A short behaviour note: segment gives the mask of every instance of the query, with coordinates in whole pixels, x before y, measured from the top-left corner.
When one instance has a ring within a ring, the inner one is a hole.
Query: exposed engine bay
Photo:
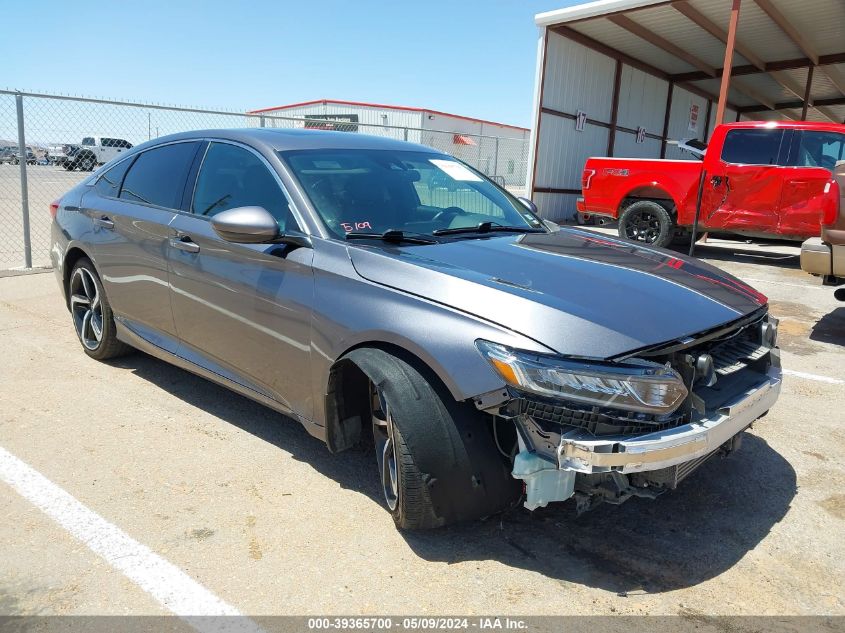
[[[649,413],[596,406],[531,393],[507,387],[507,399],[493,406],[480,397],[475,405],[495,415],[494,432],[500,451],[511,459],[513,476],[524,481],[525,507],[531,510],[574,497],[578,514],[604,502],[619,504],[635,496],[653,498],[676,487],[710,457],[730,454],[740,448],[742,432],[767,413],[779,395],[781,379],[776,320],[763,309],[725,327],[626,356],[625,361],[658,363],[679,374],[687,391],[682,401],[670,413]],[[513,425],[510,434],[502,431],[509,422]]]

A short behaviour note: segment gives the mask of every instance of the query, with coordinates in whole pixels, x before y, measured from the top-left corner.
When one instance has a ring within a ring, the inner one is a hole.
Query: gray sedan
[[[742,431],[774,405],[781,385],[775,321],[768,314],[766,298],[740,281],[696,260],[578,229],[562,229],[539,218],[532,202],[515,198],[480,173],[441,151],[400,141],[341,132],[253,129],[200,131],[169,136],[135,147],[106,165],[53,204],[53,264],[79,339],[86,354],[101,361],[137,349],[196,373],[295,418],[334,453],[371,441],[386,506],[400,528],[425,528],[486,516],[522,502],[529,509],[572,498],[579,512],[601,502],[620,503],[633,496],[653,498],[674,487],[708,457],[737,449]]]

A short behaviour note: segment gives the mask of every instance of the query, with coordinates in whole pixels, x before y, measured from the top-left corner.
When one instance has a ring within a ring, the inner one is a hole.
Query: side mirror
[[[253,206],[246,206],[226,210],[215,215],[211,219],[212,228],[220,238],[226,241],[236,243],[284,243],[299,246],[311,247],[310,238],[306,235],[295,233],[286,235],[280,232],[277,220],[263,207]]]
[[[518,197],[517,199],[534,214],[538,214],[538,209],[535,203],[531,200],[525,197]]]
[[[237,243],[265,243],[274,242],[280,235],[278,222],[264,207],[250,206],[229,209],[214,215],[211,219],[212,227],[219,237],[226,241]]]

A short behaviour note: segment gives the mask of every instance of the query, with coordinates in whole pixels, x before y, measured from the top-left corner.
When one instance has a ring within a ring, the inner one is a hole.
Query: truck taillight
[[[834,179],[825,184],[824,195],[822,203],[822,213],[821,224],[826,226],[835,224],[839,215],[840,209],[840,190],[838,184]]]
[[[49,206],[50,214],[53,219],[55,219],[62,199],[55,199]]]
[[[591,169],[584,169],[582,173],[582,190],[587,190],[590,186],[592,178],[595,174],[595,170]]]

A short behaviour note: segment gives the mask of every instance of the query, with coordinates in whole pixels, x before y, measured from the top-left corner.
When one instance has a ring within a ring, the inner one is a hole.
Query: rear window
[[[199,144],[197,142],[171,144],[146,151],[139,155],[126,175],[119,197],[131,201],[174,209],[179,208],[187,175]]]
[[[126,159],[109,169],[101,175],[96,184],[95,189],[101,196],[118,198],[121,184],[128,168],[132,163],[132,159]]]
[[[845,159],[845,134],[825,131],[801,131],[798,136],[793,164],[804,167],[821,167],[833,172],[837,164]]]
[[[736,164],[769,165],[781,164],[779,160],[784,137],[784,129],[738,129],[729,131],[726,136],[721,155],[723,161]]]
[[[130,148],[133,146],[126,141],[122,139],[108,138],[102,138],[101,143],[103,147],[126,148]]]

